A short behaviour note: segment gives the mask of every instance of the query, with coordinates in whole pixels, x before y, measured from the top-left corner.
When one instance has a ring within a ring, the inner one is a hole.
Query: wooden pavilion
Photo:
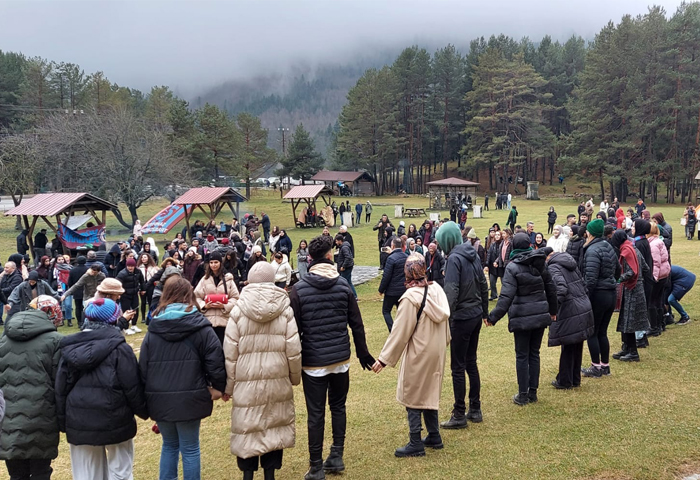
[[[316,181],[321,181],[334,190],[337,190],[337,182],[342,182],[349,185],[353,196],[361,195],[366,196],[376,195],[375,182],[373,177],[367,171],[333,171],[321,170],[310,179]]]
[[[299,225],[297,213],[297,209],[302,201],[306,203],[307,207],[305,208],[313,208],[314,211],[318,212],[316,205],[316,200],[320,198],[325,204],[324,208],[331,205],[331,197],[335,192],[329,187],[325,185],[303,185],[294,187],[283,197],[291,201],[295,225]]]
[[[104,227],[106,223],[106,212],[118,208],[115,204],[106,201],[88,193],[49,193],[39,194],[24,200],[21,204],[5,213],[6,216],[21,216],[24,228],[28,231],[27,240],[32,256],[35,256],[33,241],[35,228],[39,218],[54,231],[60,239],[59,226],[66,223],[69,218],[78,215],[90,215],[103,230],[102,237],[104,237]],[[70,251],[62,241],[64,254]],[[50,217],[55,217],[56,225],[51,222]]]
[[[451,177],[446,179],[433,181],[425,183],[429,189],[429,208],[434,209],[449,208],[461,192],[464,199],[470,196],[475,200],[479,183],[474,182],[454,177]]]
[[[208,220],[214,220],[222,211],[224,207],[228,206],[232,213],[239,219],[239,206],[240,202],[247,201],[246,197],[232,187],[199,187],[197,188],[192,188],[172,202],[173,205],[183,205],[185,212],[185,219],[187,228],[187,232],[190,232],[190,218],[195,209],[199,209]],[[236,205],[234,210],[234,201]]]

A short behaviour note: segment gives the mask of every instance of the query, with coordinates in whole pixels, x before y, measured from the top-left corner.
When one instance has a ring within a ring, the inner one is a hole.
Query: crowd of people
[[[505,315],[514,340],[517,391],[511,400],[520,407],[537,402],[540,383],[540,348],[548,327],[548,346],[561,348],[558,375],[550,383],[556,390],[580,387],[583,377],[600,378],[611,374],[610,359],[638,363],[639,351],[674,322],[673,308],[679,313],[681,326],[691,321],[679,301],[694,285],[696,275],[671,262],[672,229],[660,211],[651,216],[643,201],[625,215],[617,200],[602,202],[595,216],[591,199],[561,222],[553,206],[547,211],[548,239],[529,220],[522,229],[512,204],[506,229],[495,222],[483,240],[471,226],[446,219],[395,227],[385,213],[375,226],[380,257],[382,312],[389,334],[376,360],[368,350],[363,320],[352,278],[355,254],[354,238],[343,224],[333,236],[328,227],[311,241],[301,240],[296,249],[284,230],[272,225],[267,214],[236,219],[228,226],[197,222],[191,231],[180,233],[160,251],[151,237],[144,241],[139,223],[128,240],[74,259],[45,249],[34,252],[40,260],[32,266],[24,250],[10,256],[0,277],[0,299],[7,314],[0,350],[0,459],[5,460],[11,480],[51,478],[51,461],[58,456],[59,432],[67,434],[73,479],[132,478],[137,417],[154,420],[153,430],[162,436],[159,479],[177,479],[180,457],[185,480],[200,479],[200,422],[211,414],[214,400],[232,401],[230,448],[246,480],[262,467],[268,480],[282,467],[283,450],[295,444],[294,386],[302,384],[307,414],[309,468],[305,480],[319,480],[345,470],[346,402],[350,385],[351,343],[363,369],[378,372],[401,361],[396,400],[407,409],[409,442],[395,451],[397,457],[424,456],[427,450],[444,448],[440,429],[461,429],[483,420],[477,355],[481,328],[495,326]],[[454,401],[450,417],[440,422],[438,412],[448,345]],[[608,327],[615,311],[622,348],[611,356]],[[138,320],[148,325],[138,358],[124,337],[141,331]],[[327,405],[331,415],[332,443],[324,460],[325,416]],[[70,326],[74,318],[82,331],[65,337],[56,330],[63,320]],[[51,303],[35,301],[45,295],[60,303],[59,315]],[[591,366],[583,366],[584,343],[588,346]],[[26,231],[17,240],[26,243]]]

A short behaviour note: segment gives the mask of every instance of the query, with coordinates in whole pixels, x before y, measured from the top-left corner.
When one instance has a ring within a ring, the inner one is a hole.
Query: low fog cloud
[[[343,64],[356,55],[371,55],[373,51],[413,44],[441,45],[450,42],[462,47],[475,37],[502,33],[518,38],[527,36],[536,41],[547,33],[560,40],[575,34],[591,39],[610,19],[617,23],[624,14],[644,14],[648,8],[645,0],[504,0],[493,2],[477,0],[380,0],[192,1],[0,0],[0,48],[79,64],[87,71],[103,70],[113,82],[146,90],[157,84],[166,84],[183,92],[191,92],[233,78],[245,78],[265,72],[280,72],[296,62],[332,61]],[[681,0],[656,0],[671,14],[680,6]]]

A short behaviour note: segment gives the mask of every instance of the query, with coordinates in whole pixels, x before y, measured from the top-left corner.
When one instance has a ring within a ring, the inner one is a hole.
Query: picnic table
[[[426,213],[424,208],[404,208],[403,215],[406,217],[413,217],[426,216]]]

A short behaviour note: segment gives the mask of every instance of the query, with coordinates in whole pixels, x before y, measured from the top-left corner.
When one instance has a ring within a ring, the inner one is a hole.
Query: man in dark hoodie
[[[346,428],[346,414],[345,405],[349,388],[349,374],[351,350],[348,325],[352,331],[357,355],[363,368],[370,371],[375,361],[368,349],[360,310],[350,287],[345,280],[341,279],[332,261],[332,239],[323,235],[313,239],[309,244],[309,253],[314,260],[309,267],[308,274],[291,289],[290,300],[301,338],[302,354],[302,379],[307,409],[307,415],[310,467],[304,480],[321,480],[325,478],[324,471],[339,472],[344,470],[343,456]],[[323,462],[323,451],[326,399],[331,410],[333,439],[330,456]]]
[[[440,425],[444,428],[449,429],[467,428],[467,420],[477,423],[483,421],[480,405],[480,378],[477,363],[477,350],[482,320],[488,317],[488,287],[481,263],[476,251],[470,242],[462,243],[462,236],[458,225],[453,222],[447,222],[441,226],[436,235],[436,240],[447,257],[444,289],[450,306],[451,356],[451,367],[454,396],[455,400],[451,418]],[[466,388],[465,371],[469,378],[469,410],[465,404]]]
[[[99,298],[90,303],[85,310],[85,328],[82,332],[64,337],[61,341],[61,358],[56,379],[56,405],[59,427],[66,434],[70,449],[72,473],[75,480],[87,480],[101,478],[104,471],[109,470],[114,477],[131,478],[134,456],[134,439],[137,429],[135,414],[144,419],[148,418],[144,388],[140,377],[138,363],[133,350],[126,342],[117,325],[121,312],[116,302],[110,299]]]
[[[513,239],[513,250],[510,255],[511,260],[506,267],[500,296],[496,305],[484,323],[488,326],[495,325],[507,312],[509,321],[508,330],[514,334],[516,359],[516,368],[519,391],[512,399],[515,404],[521,406],[538,401],[537,392],[540,374],[540,349],[545,329],[555,320],[558,308],[556,287],[545,265],[547,256],[554,251],[550,247],[534,250],[530,246],[529,236],[525,233],[517,233]]]
[[[27,280],[23,282],[15,288],[8,299],[8,303],[4,307],[8,315],[8,319],[13,315],[19,312],[27,310],[30,302],[35,298],[41,295],[48,295],[60,302],[60,296],[50,286],[47,282],[39,279],[39,274],[35,271],[30,272]]]
[[[107,277],[112,278],[116,278],[119,271],[118,266],[121,260],[121,250],[119,244],[114,244],[111,248],[105,258],[105,265],[108,272]]]
[[[21,230],[21,233],[16,237],[16,241],[17,251],[20,255],[25,255],[29,250],[29,246],[27,240],[28,230]]]

